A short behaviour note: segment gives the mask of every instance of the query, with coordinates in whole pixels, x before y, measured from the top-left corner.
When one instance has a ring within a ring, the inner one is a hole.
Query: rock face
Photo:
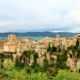
[[[67,65],[68,66],[69,66],[71,71],[76,71],[76,64],[73,59],[69,58],[68,58],[66,63]]]
[[[45,58],[45,56],[42,56],[37,59],[37,62],[41,67]]]
[[[46,53],[46,57],[49,62],[50,60],[50,53],[48,53],[50,52]]]
[[[80,70],[80,60],[79,58],[76,64],[76,68],[79,72]]]
[[[77,58],[76,54],[77,56],[78,53],[76,51],[74,55],[71,51],[70,51],[67,55],[68,59],[67,57],[66,65],[69,66],[71,71],[79,71],[80,69],[80,58]]]
[[[53,55],[53,53],[51,56],[50,52],[47,52],[47,53],[38,57],[37,62],[40,66],[42,66],[45,59],[47,60],[49,64],[52,63],[56,63],[57,59],[57,55]]]

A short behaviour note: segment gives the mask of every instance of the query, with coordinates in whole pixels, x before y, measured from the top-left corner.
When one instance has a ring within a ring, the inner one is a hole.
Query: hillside
[[[73,37],[75,35],[80,33],[76,33],[64,32],[57,32],[59,33],[54,32],[50,32],[46,31],[48,32],[23,32],[25,33],[17,32],[12,32],[0,33],[0,39],[6,39],[9,34],[14,34],[19,38],[26,37],[30,37],[28,38],[33,39],[38,38],[38,40],[40,36],[40,38],[48,36],[51,37],[55,37],[57,35],[55,34],[60,34],[60,37]]]

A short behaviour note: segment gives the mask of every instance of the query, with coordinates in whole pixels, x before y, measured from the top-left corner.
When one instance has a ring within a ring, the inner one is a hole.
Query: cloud
[[[47,31],[45,30],[54,31],[69,31],[76,28],[76,25],[78,30],[80,26],[80,4],[79,6],[80,0],[0,0],[0,28],[1,28],[0,32],[6,31],[4,32],[11,31],[38,31],[36,30],[41,31]]]
[[[78,24],[80,24],[80,10],[72,9],[74,10],[70,10],[72,11],[68,14],[64,16],[66,18],[73,21],[74,23],[74,21]]]
[[[76,27],[70,30],[69,32],[71,32],[76,33],[74,32],[79,33],[80,31],[80,26],[78,27]]]

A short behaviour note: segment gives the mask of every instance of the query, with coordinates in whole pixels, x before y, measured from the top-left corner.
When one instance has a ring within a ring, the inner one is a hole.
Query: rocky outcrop
[[[80,71],[80,60],[79,58],[76,64],[76,67],[77,71]]]
[[[78,54],[76,51],[74,55],[71,50],[70,52],[69,50],[69,53],[67,55],[68,59],[67,57],[66,65],[69,66],[71,71],[79,71],[80,69],[80,59],[78,59],[76,55]]]
[[[67,65],[68,66],[69,66],[71,71],[76,71],[76,62],[74,62],[74,59],[68,58],[66,63]]]

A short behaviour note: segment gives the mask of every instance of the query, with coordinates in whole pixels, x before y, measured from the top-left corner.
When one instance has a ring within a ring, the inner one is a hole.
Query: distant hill
[[[4,33],[0,33],[0,37],[6,37],[10,34],[14,34],[18,37],[23,37],[27,36],[34,37],[40,37],[40,36],[44,37],[48,36],[51,37],[55,37],[57,35],[55,34],[60,34],[60,37],[72,37],[77,34],[80,34],[78,33],[63,32],[57,32],[59,33],[53,32],[23,32],[25,33],[17,32],[8,32]]]

